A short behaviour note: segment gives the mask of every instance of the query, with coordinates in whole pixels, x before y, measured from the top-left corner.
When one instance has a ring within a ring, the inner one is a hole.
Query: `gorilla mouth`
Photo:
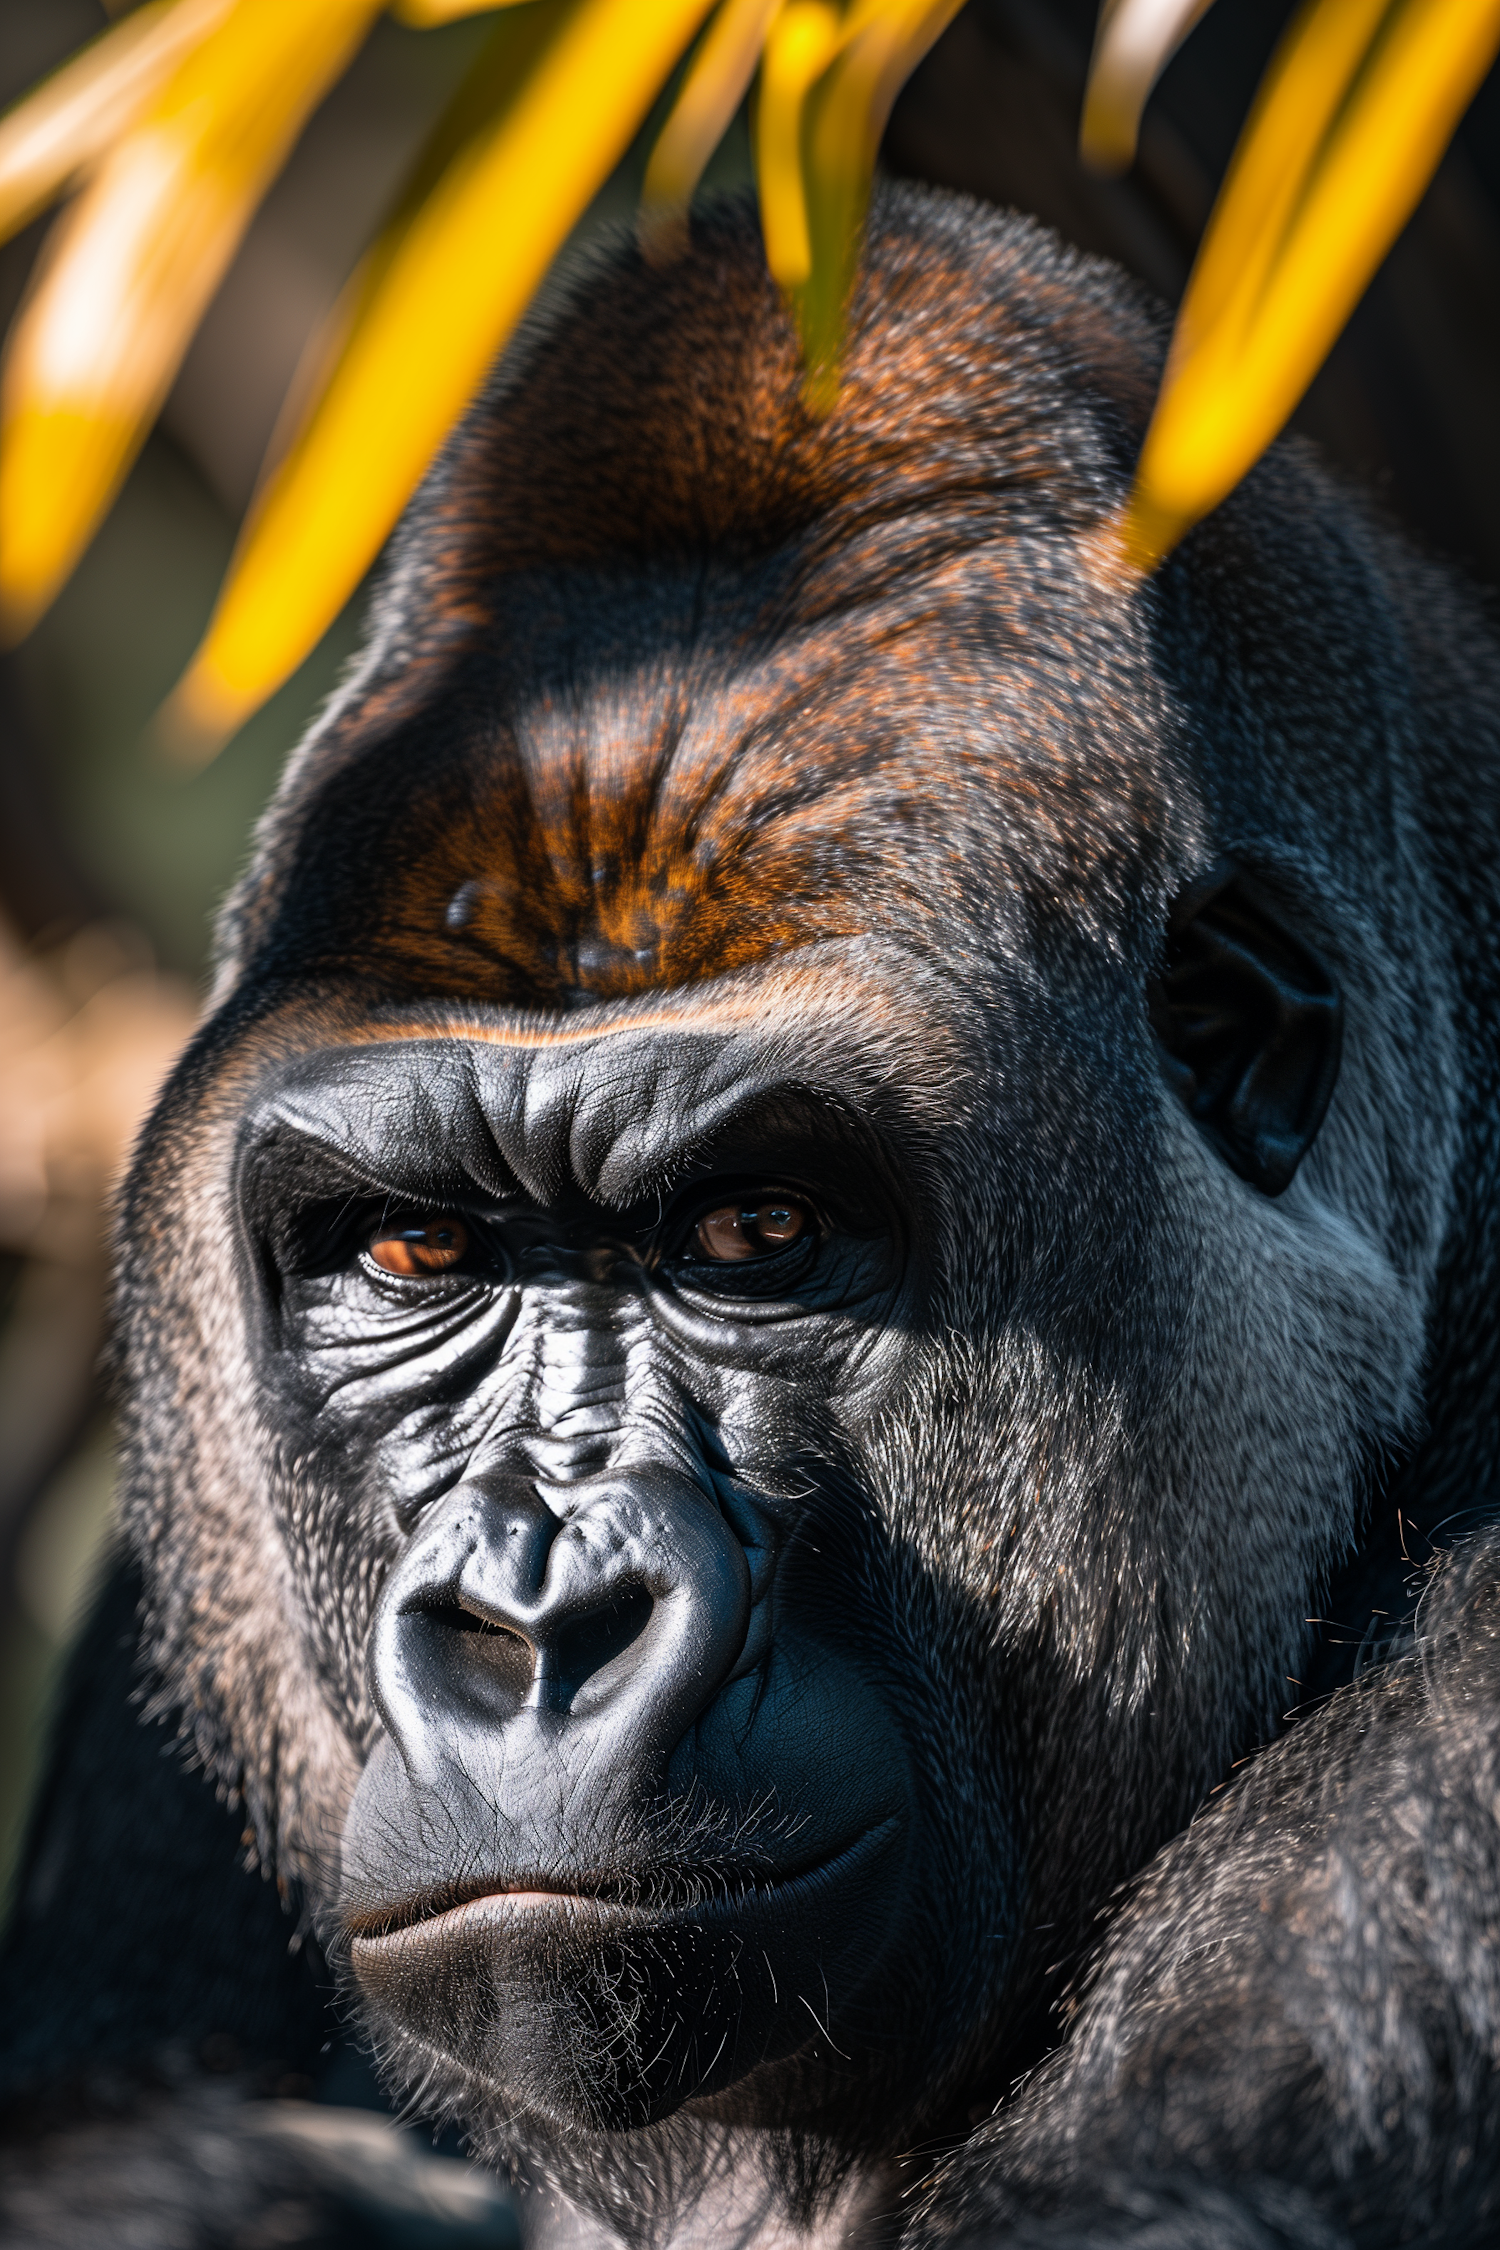
[[[575,1875],[564,1885],[555,1877],[531,1872],[501,1883],[491,1876],[425,1891],[384,1910],[346,1913],[345,1926],[355,1961],[487,1929],[498,1936],[509,1925],[530,1927],[543,1918],[566,1921],[581,1937],[590,1926],[599,1931],[668,1924],[680,1920],[723,1921],[769,1909],[800,1913],[815,1902],[820,1891],[859,1874],[902,1825],[893,1814],[871,1824],[849,1842],[801,1866],[731,1870],[721,1867],[652,1868],[648,1873]]]
[[[901,1854],[907,1822],[890,1814],[799,1868],[761,1866],[726,1884],[724,1867],[687,1866],[665,1887],[659,1862],[644,1895],[641,1880],[521,1873],[415,1894],[377,1915],[368,1901],[343,1917],[349,1966],[378,2037],[442,2061],[522,2114],[570,2129],[628,2131],[755,2077],[760,2068],[812,2050],[818,2070],[847,2070],[852,2045],[839,2026],[878,1977],[897,1931],[902,1884],[891,1860]],[[783,2121],[780,2081],[763,2081],[746,2099]]]
[[[824,1883],[840,1883],[893,1835],[901,1821],[893,1812],[833,1851],[797,1867],[728,1870],[724,1867],[653,1867],[649,1874],[575,1874],[565,1886],[547,1874],[520,1874],[502,1884],[490,1875],[417,1893],[392,1908],[347,1914],[343,1923],[356,1951],[394,1939],[447,1935],[482,1918],[503,1925],[505,1917],[531,1917],[549,1912],[604,1921],[661,1921],[685,1914],[719,1918],[758,1907],[811,1901]]]

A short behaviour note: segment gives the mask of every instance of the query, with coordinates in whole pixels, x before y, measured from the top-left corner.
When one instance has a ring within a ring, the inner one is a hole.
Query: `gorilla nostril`
[[[653,1610],[653,1598],[644,1586],[624,1587],[615,1598],[561,1623],[549,1638],[547,1671],[556,1701],[567,1706],[595,1675],[624,1654],[645,1630]]]
[[[457,1687],[467,1700],[477,1699],[503,1719],[529,1702],[566,1712],[591,1681],[631,1648],[645,1631],[654,1610],[653,1595],[642,1585],[627,1585],[609,1599],[543,1627],[535,1641],[520,1630],[471,1608],[461,1599],[425,1604],[407,1611],[408,1646],[430,1690]]]
[[[524,1760],[562,1761],[599,1805],[619,1792],[657,1788],[671,1752],[707,1705],[744,1647],[751,1608],[750,1566],[744,1545],[716,1502],[697,1486],[660,1471],[570,1485],[565,1498],[539,1487],[518,1493],[513,1480],[457,1488],[417,1533],[382,1594],[370,1664],[374,1701],[412,1776],[438,1768],[515,1769]]]
[[[504,1704],[519,1707],[528,1695],[536,1670],[536,1650],[521,1633],[454,1603],[420,1611],[420,1630],[432,1660],[449,1675],[498,1690]]]

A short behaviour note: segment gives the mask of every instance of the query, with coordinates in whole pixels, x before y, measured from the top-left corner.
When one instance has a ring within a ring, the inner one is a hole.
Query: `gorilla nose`
[[[383,1592],[374,1635],[373,1688],[385,1724],[413,1777],[433,1778],[440,1765],[459,1764],[473,1779],[499,1755],[506,1769],[540,1752],[571,1766],[568,1743],[639,1788],[657,1774],[717,1691],[744,1646],[750,1610],[750,1572],[745,1550],[710,1495],[687,1478],[655,1470],[558,1487],[474,1481],[458,1487],[423,1524]]]

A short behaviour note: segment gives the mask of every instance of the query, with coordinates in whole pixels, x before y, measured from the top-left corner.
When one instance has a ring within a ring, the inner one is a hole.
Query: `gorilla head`
[[[792,337],[746,214],[720,216],[665,278],[623,255],[582,278],[455,438],[398,542],[365,657],[291,767],[229,915],[216,1007],[149,1132],[124,1204],[132,1536],[148,1562],[151,1652],[268,1861],[305,1884],[393,2074],[493,2149],[529,2149],[602,2196],[614,2151],[777,2143],[822,2177],[970,2114],[1014,2070],[1101,1903],[1288,1702],[1320,1588],[1357,1533],[1371,1466],[1411,1416],[1458,1135],[1453,1019],[1412,766],[1418,713],[1385,547],[1296,449],[1283,449],[1148,588],[1110,580],[1098,534],[1122,498],[1163,350],[1160,324],[1115,274],[961,202],[901,192],[879,203],[837,412],[805,416]]]

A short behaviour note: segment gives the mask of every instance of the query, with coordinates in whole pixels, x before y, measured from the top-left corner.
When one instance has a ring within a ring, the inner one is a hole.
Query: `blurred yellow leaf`
[[[12,332],[0,396],[0,614],[10,638],[25,632],[65,578],[123,477],[162,400],[199,318],[309,110],[346,63],[373,13],[372,0],[327,0],[311,11],[303,0],[237,0],[222,22],[174,71],[53,231],[35,287]]]
[[[672,110],[655,144],[643,182],[639,233],[644,254],[663,259],[686,247],[688,208],[706,166],[749,87],[766,35],[784,0],[725,0],[689,69]]]
[[[58,196],[118,136],[178,62],[225,16],[232,0],[153,0],[98,37],[0,120],[0,239],[14,233]]]
[[[1391,11],[1392,0],[1310,0],[1273,62],[1248,120],[1201,246],[1181,312],[1180,333],[1206,337],[1230,307],[1251,307],[1283,242],[1314,168],[1362,66]]]
[[[770,26],[762,62],[755,140],[755,154],[764,238],[770,270],[784,290],[791,291],[807,281],[812,259],[802,159],[803,110],[809,90],[837,53],[844,32],[839,10],[824,0],[789,0]]]
[[[523,0],[395,0],[390,11],[397,19],[415,28],[432,28],[473,15],[523,3]]]
[[[1102,0],[1089,72],[1079,138],[1080,155],[1096,169],[1109,173],[1126,171],[1135,159],[1141,114],[1155,82],[1182,41],[1210,7],[1213,0]]]
[[[377,554],[417,481],[529,304],[562,242],[629,145],[666,77],[708,13],[706,0],[540,0],[523,12],[543,27],[491,128],[457,157],[382,261],[382,274],[355,317],[327,388],[254,508],[209,633],[165,717],[169,730],[218,739],[293,670],[331,622]]]
[[[805,138],[808,149],[808,208],[812,246],[811,270],[795,298],[805,362],[807,401],[814,412],[830,411],[837,394],[844,322],[856,272],[879,144],[899,88],[955,16],[963,0],[855,0],[837,58],[813,92]]]
[[[1264,85],[1212,219],[1184,303],[1121,532],[1124,555],[1135,568],[1152,570],[1188,528],[1226,496],[1284,425],[1435,170],[1454,129],[1500,46],[1499,0],[1315,0],[1294,23]]]

